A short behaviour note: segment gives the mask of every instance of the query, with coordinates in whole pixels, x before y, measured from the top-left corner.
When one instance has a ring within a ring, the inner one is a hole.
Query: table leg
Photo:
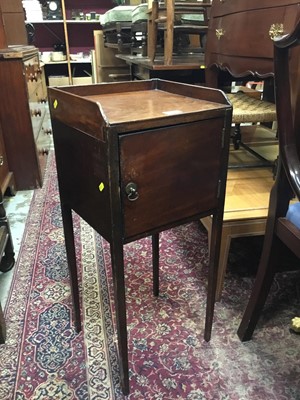
[[[209,339],[210,341],[212,328],[216,295],[217,282],[219,269],[219,262],[220,250],[222,227],[222,221],[223,217],[222,213],[218,212],[213,217],[212,222],[212,226],[210,243],[211,247],[210,248],[209,261],[208,282],[207,297],[206,312],[205,327],[204,338],[208,343]]]
[[[70,207],[65,205],[61,204],[62,216],[64,233],[66,250],[71,283],[71,287],[72,297],[74,309],[74,318],[75,328],[77,332],[81,332],[81,327],[80,304],[79,295],[78,278],[76,262],[76,256],[74,238],[73,224],[72,215],[72,211]]]
[[[157,22],[155,21],[158,17],[158,2],[159,1],[155,0],[152,3],[152,11],[150,12],[150,16],[148,20],[148,41],[147,50],[148,56],[151,62],[154,62],[156,50],[157,42],[157,37],[158,31]]]
[[[159,294],[159,235],[158,233],[152,235],[152,247],[153,267],[153,292],[154,296],[158,296]]]
[[[3,313],[2,308],[0,303],[0,344],[4,344],[6,339],[6,327]]]
[[[122,391],[124,395],[129,395],[129,379],[128,356],[127,326],[126,319],[126,299],[125,292],[124,269],[124,264],[123,245],[117,239],[111,241],[110,247],[112,264],[113,278],[115,307],[116,313],[117,335],[118,339],[119,361]]]
[[[167,16],[166,25],[164,33],[164,62],[167,66],[172,64],[173,57],[173,53],[174,31],[174,21],[175,7],[174,0],[167,0]]]

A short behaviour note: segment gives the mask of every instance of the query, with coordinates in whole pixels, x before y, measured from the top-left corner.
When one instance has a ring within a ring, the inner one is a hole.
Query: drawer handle
[[[135,183],[131,182],[130,182],[126,185],[125,190],[126,194],[129,201],[134,201],[138,199],[139,195],[139,194],[137,190],[137,185]]]
[[[219,41],[221,37],[224,36],[225,32],[225,29],[224,31],[221,27],[220,29],[216,29],[216,35],[218,39]]]
[[[284,33],[284,27],[282,23],[275,23],[270,26],[269,33],[269,37],[273,40],[278,37],[283,35]]]
[[[2,156],[0,156],[0,167],[3,166],[4,162],[4,157]]]

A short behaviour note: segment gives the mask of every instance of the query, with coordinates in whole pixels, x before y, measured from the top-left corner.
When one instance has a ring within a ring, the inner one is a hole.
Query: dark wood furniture
[[[266,94],[267,98],[272,97],[274,68],[273,63],[273,42],[272,37],[277,35],[281,32],[286,33],[293,30],[299,11],[299,1],[279,0],[272,1],[268,0],[226,0],[222,2],[216,1],[212,4],[205,56],[205,72],[207,85],[214,87],[230,87],[232,81],[244,82],[250,80],[262,79],[269,89]],[[235,208],[231,205],[229,214],[225,210],[222,233],[221,249],[229,251],[230,243],[230,235],[237,237],[263,234],[265,229],[268,203],[267,192],[271,188],[270,165],[271,158],[248,162],[243,158],[238,166],[242,175],[248,174],[248,171],[242,172],[245,167],[269,166],[265,176],[269,176],[268,181],[263,183],[261,188],[254,188],[252,182],[247,179],[243,182],[244,191],[239,199],[243,204],[242,208],[248,212],[242,212],[238,201],[234,200]],[[220,285],[218,289],[218,300],[221,296],[222,290],[222,284],[227,265],[227,259],[222,258],[220,262],[219,270],[220,274],[218,281]],[[256,145],[254,149],[260,154],[264,154],[259,148],[265,149],[265,145],[269,146],[270,140],[264,140],[264,136],[270,138],[274,133],[270,132],[268,136],[264,134],[259,142],[255,141]],[[255,127],[245,126],[242,131],[244,138],[248,137],[247,131]],[[206,227],[210,230],[210,221],[207,217],[204,222]],[[247,142],[247,149],[252,146],[250,138]],[[259,186],[259,178],[254,184]],[[235,166],[229,161],[230,167]],[[274,148],[275,140],[271,145]],[[248,188],[248,195],[245,193]],[[227,203],[229,204],[230,196]]]
[[[230,75],[224,75],[231,80],[253,80],[253,78],[263,79],[273,75],[273,38],[291,32],[294,28],[300,13],[298,0],[231,0],[220,2],[214,2],[211,9],[211,13],[205,58],[207,81],[208,85],[214,87],[220,86],[218,80],[221,69]]]
[[[0,50],[0,85],[1,89],[0,104],[0,117],[3,133],[4,143],[8,161],[9,169],[13,171],[17,190],[30,189],[37,188],[42,186],[46,158],[51,144],[51,136],[48,128],[43,129],[44,118],[46,111],[46,100],[47,96],[42,67],[39,61],[38,50],[33,46],[15,46]],[[44,140],[48,138],[48,142]]]
[[[147,43],[148,29],[148,25],[147,21],[140,21],[142,22],[137,22],[132,24],[131,27],[131,54],[134,55],[139,54],[143,56],[143,57],[147,56]]]
[[[115,48],[121,53],[130,53],[131,46],[132,42],[132,35],[131,30],[132,22],[112,22],[114,23],[107,24],[103,27],[104,39],[104,43],[106,47]]]
[[[13,268],[15,262],[13,244],[10,229],[9,222],[7,219],[5,209],[3,203],[3,196],[0,191],[0,272],[6,272]],[[0,344],[5,343],[6,337],[6,327],[3,313],[2,308],[0,303]]]
[[[276,180],[271,192],[265,238],[257,275],[249,301],[238,330],[238,335],[242,341],[250,340],[261,314],[275,275],[282,260],[282,254],[286,254],[285,245],[300,259],[300,229],[293,224],[293,220],[289,220],[286,216],[290,202],[296,195],[296,200],[300,201],[300,184],[299,180],[300,170],[299,145],[299,95],[300,91],[299,84],[299,56],[300,22],[293,33],[279,40],[274,42],[275,46],[274,58],[275,72],[276,104],[277,105],[280,159]]]
[[[49,99],[52,123],[66,247],[72,285],[76,328],[80,330],[80,310],[72,218],[73,209],[110,243],[114,285],[121,381],[124,394],[128,394],[129,387],[123,245],[134,240],[152,235],[153,255],[154,294],[159,295],[159,232],[207,215],[213,215],[213,223],[209,269],[207,306],[204,339],[210,341],[215,298],[217,270],[224,202],[228,156],[229,134],[232,109],[222,92],[210,89],[160,80],[128,82],[104,84],[82,87],[49,88]]]
[[[0,190],[3,197],[6,192],[11,195],[15,195],[15,185],[14,176],[12,172],[9,168],[7,156],[4,142],[2,129],[0,123]]]
[[[207,85],[213,87],[230,87],[232,81],[244,82],[263,79],[265,90],[263,99],[274,103],[273,86],[273,39],[279,35],[288,33],[292,31],[300,14],[298,0],[277,0],[273,1],[267,0],[232,0],[222,2],[218,1],[214,2],[211,9],[211,14],[205,54],[206,76]],[[233,104],[233,121],[236,125],[233,137],[234,145],[237,149],[241,145],[258,157],[257,166],[274,166],[268,161],[261,158],[258,150],[254,152],[252,146],[245,146],[242,140],[242,135],[240,127],[242,121],[249,123],[272,123],[276,118],[275,107],[269,104],[260,104],[253,98],[254,104],[248,105],[249,98],[244,95],[233,95],[231,99]],[[235,102],[244,104],[242,114],[235,112]]]
[[[9,170],[7,160],[5,148],[3,140],[1,125],[0,126],[0,272],[6,272],[13,268],[15,260],[14,257],[14,252],[12,239],[10,231],[9,222],[7,218],[3,202],[4,193],[8,192],[12,196],[15,192],[15,186],[13,173]],[[5,322],[2,310],[1,303],[0,304],[0,343],[4,343],[6,339],[6,329]]]
[[[117,54],[116,57],[125,61],[130,67],[131,80],[140,79],[151,79],[155,78],[168,80],[185,83],[205,83],[204,55],[191,55],[187,57],[173,56],[173,65],[165,65],[163,57],[157,57],[153,63],[148,57],[143,57],[139,55],[131,55]]]
[[[24,20],[24,13],[22,4],[22,0],[0,0],[0,48],[5,48],[9,45],[27,45],[28,43],[26,30]]]

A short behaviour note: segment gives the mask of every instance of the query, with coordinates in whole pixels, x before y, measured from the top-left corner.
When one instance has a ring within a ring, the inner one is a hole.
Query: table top
[[[172,65],[164,65],[164,61],[163,56],[156,58],[154,62],[151,62],[149,58],[138,55],[131,55],[117,54],[116,57],[125,61],[129,64],[134,64],[139,65],[151,70],[163,71],[164,70],[191,70],[204,69],[204,54],[190,54],[179,56],[174,56]]]
[[[220,109],[220,104],[205,100],[180,95],[160,90],[140,90],[142,91],[105,94],[89,95],[84,97],[94,102],[101,104],[101,108],[106,119],[110,124],[117,124],[136,121],[151,120],[189,113],[200,112],[207,110]]]
[[[108,131],[120,134],[133,131],[178,124],[198,121],[209,118],[223,117],[232,108],[224,94],[220,91],[198,86],[183,84],[156,79],[150,80],[100,84],[71,86],[57,88],[53,87],[49,88],[49,103],[52,117],[102,140],[104,139],[104,127]]]
[[[262,218],[266,218],[268,211],[270,191],[274,182],[273,175],[271,169],[263,168],[248,168],[250,169],[229,170],[228,173],[226,191],[224,213],[224,221],[231,221]]]

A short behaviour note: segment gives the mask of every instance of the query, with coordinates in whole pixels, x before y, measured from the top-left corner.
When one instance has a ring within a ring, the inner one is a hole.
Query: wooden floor
[[[219,272],[217,290],[217,299],[220,300],[227,267],[228,255],[232,238],[246,236],[263,235],[265,231],[266,219],[268,213],[269,193],[274,182],[273,169],[269,167],[256,168],[234,168],[228,170],[224,214],[220,257]],[[265,157],[269,160],[276,160],[278,153],[278,144],[276,138],[276,132],[267,131],[260,127],[256,129],[252,127],[247,127],[242,139],[249,143]],[[229,164],[234,165],[239,164],[243,161],[247,163],[256,162],[255,158],[244,149],[236,150],[230,149],[230,157]],[[210,234],[212,221],[211,217],[205,217],[201,221]]]

